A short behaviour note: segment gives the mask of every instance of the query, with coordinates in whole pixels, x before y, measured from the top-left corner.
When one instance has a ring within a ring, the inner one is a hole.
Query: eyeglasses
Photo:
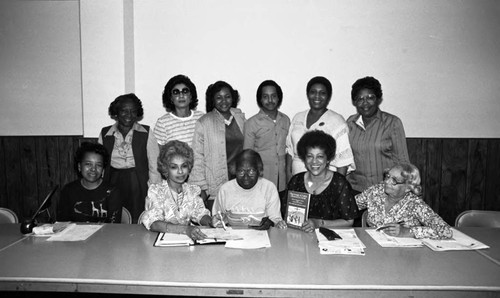
[[[177,96],[178,96],[182,93],[183,95],[187,95],[190,94],[190,90],[187,88],[183,88],[182,90],[176,89],[172,90],[172,95]]]
[[[384,175],[384,181],[388,181],[390,184],[395,185],[399,185],[404,184],[407,182],[405,181],[400,181],[396,180],[396,178],[387,173],[387,174]]]
[[[355,103],[358,104],[363,103],[361,102],[365,101],[371,104],[375,103],[375,102],[377,98],[375,94],[368,94],[368,95],[356,97],[355,99]]]
[[[246,169],[248,170],[242,169],[240,169],[236,170],[236,175],[239,176],[244,176],[246,174],[253,177],[253,176],[257,175],[257,170],[252,168],[253,169]]]

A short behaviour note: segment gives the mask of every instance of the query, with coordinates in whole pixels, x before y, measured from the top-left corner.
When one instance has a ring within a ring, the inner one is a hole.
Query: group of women
[[[198,99],[196,87],[187,76],[177,75],[169,80],[163,91],[163,104],[167,113],[158,120],[153,131],[147,126],[138,123],[143,115],[142,103],[133,93],[120,96],[109,106],[109,115],[116,121],[114,125],[103,128],[99,137],[99,144],[83,144],[80,150],[94,146],[75,160],[81,177],[74,185],[87,190],[102,188],[107,189],[99,198],[74,200],[67,185],[63,190],[60,204],[66,211],[59,220],[77,220],[68,215],[70,210],[84,205],[89,208],[79,208],[79,220],[115,222],[119,214],[112,198],[118,194],[124,207],[131,211],[135,223],[141,214],[141,223],[151,231],[186,233],[195,240],[206,237],[198,226],[242,225],[262,229],[271,227],[286,228],[283,213],[287,189],[311,194],[308,220],[302,225],[302,230],[310,232],[319,227],[347,227],[360,218],[362,209],[368,209],[368,223],[373,226],[387,226],[385,232],[393,236],[444,238],[451,237],[451,229],[421,198],[420,176],[417,168],[409,163],[404,130],[401,119],[379,109],[383,98],[381,84],[371,76],[359,79],[352,86],[351,98],[357,112],[346,120],[328,107],[332,94],[332,84],[324,77],[312,77],[305,90],[310,108],[295,115],[292,120],[279,110],[283,100],[282,88],[275,82],[269,79],[258,86],[256,98],[260,111],[248,120],[238,106],[240,98],[238,91],[225,81],[217,81],[206,89],[206,114],[197,110]],[[100,156],[98,152],[110,152],[109,162],[104,154]]]

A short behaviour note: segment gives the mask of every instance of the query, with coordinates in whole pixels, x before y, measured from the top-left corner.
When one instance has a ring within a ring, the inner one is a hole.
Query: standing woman
[[[350,173],[347,177],[356,193],[362,192],[369,187],[380,183],[383,179],[384,170],[400,163],[408,163],[409,161],[405,134],[402,122],[399,118],[391,114],[384,112],[379,109],[383,96],[380,82],[376,79],[372,77],[367,77],[357,80],[352,86],[351,96],[352,104],[357,108],[357,114],[350,116],[347,121],[349,129],[349,137],[354,156],[356,167],[356,171]]]
[[[210,211],[217,194],[220,186],[229,180],[235,178],[235,167],[234,162],[236,157],[243,149],[243,145],[244,139],[243,132],[245,120],[245,116],[240,109],[236,108],[239,101],[239,95],[238,91],[233,89],[229,84],[223,81],[218,81],[208,87],[206,93],[206,114],[199,119],[195,126],[195,131],[193,140],[194,160],[194,166],[189,179],[190,183],[200,186],[202,191],[201,195]]]
[[[119,189],[122,197],[123,206],[127,208],[131,213],[134,223],[136,223],[140,213],[144,210],[145,198],[147,194],[148,184],[161,182],[161,177],[156,167],[159,150],[158,144],[152,132],[148,126],[137,123],[142,118],[144,113],[140,99],[134,93],[118,96],[110,105],[108,110],[109,114],[116,122],[114,125],[105,127],[101,130],[98,142],[103,145],[111,154],[110,164],[106,169],[104,178]]]
[[[167,83],[164,89],[162,97],[163,103],[167,113],[158,119],[154,129],[154,133],[159,145],[164,145],[171,140],[179,140],[185,142],[191,147],[194,133],[195,123],[204,113],[196,110],[198,104],[197,91],[195,86],[187,76],[180,74],[171,78]]]
[[[327,108],[332,95],[332,86],[329,80],[324,77],[319,76],[311,79],[308,83],[306,88],[306,92],[310,109],[299,113],[295,115],[292,121],[287,139],[287,152],[292,160],[290,170],[293,175],[306,171],[304,163],[299,157],[297,149],[297,144],[303,135],[307,132],[313,130],[320,130],[330,135],[335,139],[337,147],[334,158],[330,164],[330,169],[339,173],[345,176],[348,170],[354,170],[355,166],[352,151],[349,143],[348,128],[344,118],[339,114]]]
[[[283,93],[281,87],[275,82],[271,80],[266,80],[259,85],[256,98],[260,111],[245,123],[245,132],[244,149],[252,149],[259,153],[263,163],[263,177],[274,183],[279,192],[283,192],[286,188],[288,180],[286,176],[286,139],[290,125],[290,121],[289,117],[278,110],[282,103]]]

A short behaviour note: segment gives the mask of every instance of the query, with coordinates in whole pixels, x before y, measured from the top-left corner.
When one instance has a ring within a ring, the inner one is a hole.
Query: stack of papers
[[[271,247],[270,239],[266,230],[242,229],[233,230],[234,234],[239,236],[241,238],[238,240],[228,240],[225,245],[226,248],[247,249],[255,249]]]
[[[422,241],[418,239],[405,237],[395,237],[388,235],[382,231],[378,231],[374,229],[368,229],[364,230],[382,247],[422,247],[423,245]]]
[[[354,229],[333,229],[342,239],[333,240],[331,241],[327,240],[325,236],[319,232],[319,228],[315,230],[318,241],[318,245],[320,249],[320,254],[332,254],[355,255],[365,255],[364,250],[366,247],[357,236]]]
[[[444,240],[422,239],[423,243],[431,249],[435,251],[463,250],[468,250],[485,249],[490,247],[488,246],[453,228],[452,227],[453,235],[453,239]]]

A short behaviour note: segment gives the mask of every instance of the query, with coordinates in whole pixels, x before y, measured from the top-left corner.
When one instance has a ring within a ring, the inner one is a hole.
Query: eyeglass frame
[[[387,172],[385,174],[384,172],[383,180],[384,182],[390,179],[390,184],[395,186],[396,185],[402,185],[407,183],[407,181],[406,180],[402,182],[396,180],[396,178],[392,176]]]
[[[260,172],[256,169],[251,168],[246,170],[244,169],[237,169],[235,172],[236,176],[244,176],[246,174],[251,177],[255,177]]]
[[[173,89],[172,92],[172,96],[180,96],[181,94],[186,96],[190,94],[191,94],[191,92],[189,88],[186,87],[181,90],[177,89]]]
[[[376,95],[374,94],[367,94],[369,95],[356,97],[354,99],[355,104],[360,104],[365,101],[370,104],[374,104],[377,100],[378,99]]]

